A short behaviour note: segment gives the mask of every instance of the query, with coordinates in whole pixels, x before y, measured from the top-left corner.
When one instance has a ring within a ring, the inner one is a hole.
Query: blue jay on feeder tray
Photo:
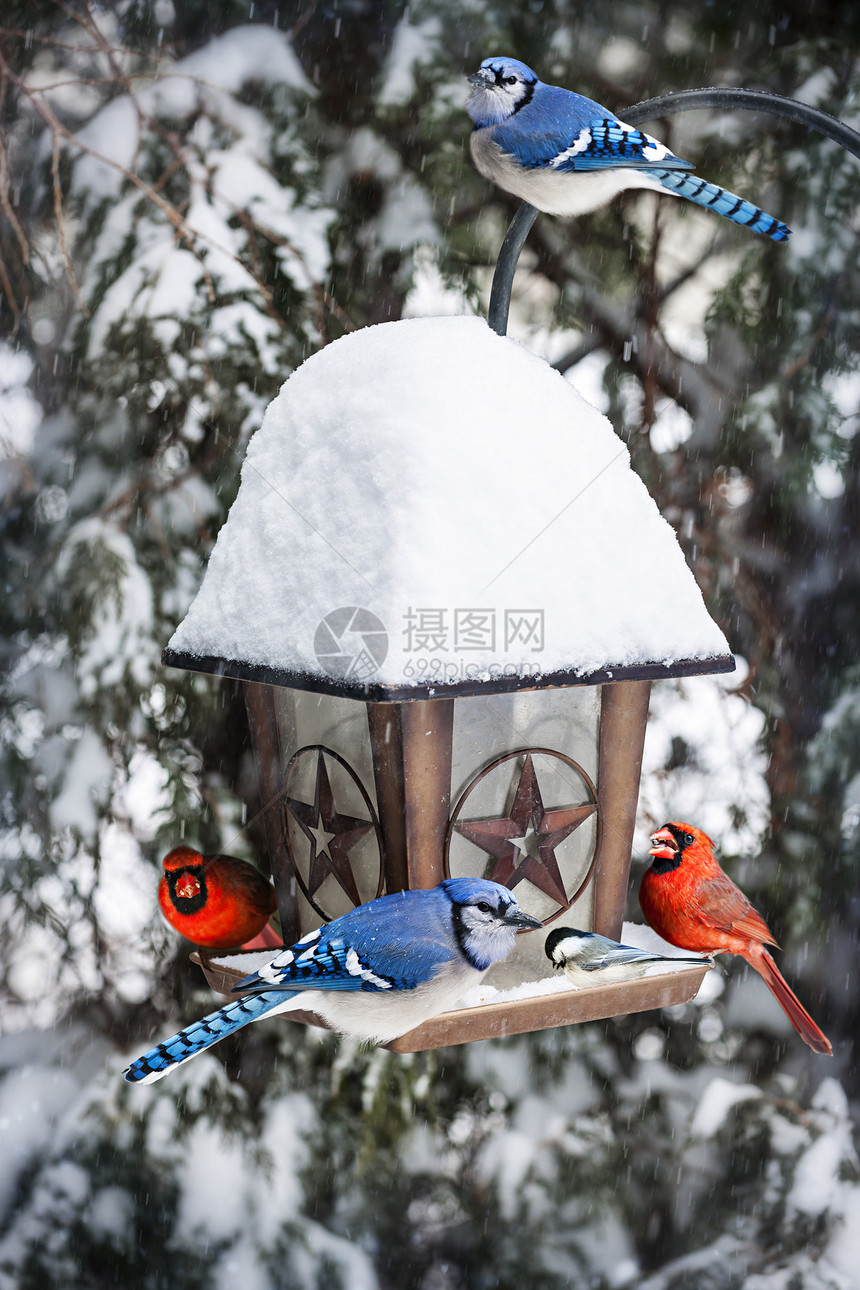
[[[151,1083],[236,1030],[260,1018],[297,1009],[313,1012],[339,1033],[375,1043],[387,1043],[453,1006],[468,989],[480,983],[486,971],[513,949],[517,932],[541,927],[540,921],[521,911],[513,892],[493,881],[466,877],[449,879],[431,889],[396,892],[362,905],[308,934],[234,987],[249,993],[172,1036],[133,1062],[123,1073],[127,1082]]]

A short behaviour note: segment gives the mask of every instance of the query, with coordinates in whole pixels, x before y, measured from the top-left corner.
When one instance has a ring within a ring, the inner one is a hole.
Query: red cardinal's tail
[[[832,1045],[801,1004],[780,973],[772,957],[766,949],[762,948],[759,953],[746,957],[751,966],[760,974],[785,1012],[797,1032],[813,1051],[832,1056]]]

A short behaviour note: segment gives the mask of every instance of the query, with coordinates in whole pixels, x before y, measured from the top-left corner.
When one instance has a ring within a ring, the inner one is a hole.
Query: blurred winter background
[[[0,510],[3,528],[0,886],[0,1290],[113,1286],[267,1290],[642,1287],[652,1290],[842,1290],[860,1285],[860,1188],[852,1134],[860,1090],[857,1060],[860,818],[860,316],[859,162],[830,141],[751,112],[684,114],[650,126],[705,175],[755,199],[797,231],[782,248],[683,203],[636,194],[571,225],[539,218],[517,279],[510,333],[549,360],[614,421],[742,663],[736,676],[655,685],[632,880],[635,891],[653,825],[686,816],[719,838],[725,864],[777,931],[785,973],[834,1042],[834,1060],[813,1057],[745,966],[727,960],[706,998],[684,1008],[409,1057],[361,1050],[284,1022],[252,1027],[154,1088],[125,1087],[118,1071],[145,1044],[206,1010],[212,996],[156,913],[157,863],[182,836],[207,850],[264,856],[255,777],[239,688],[160,667],[159,653],[187,608],[235,491],[244,447],[281,382],[308,354],[349,329],[413,314],[484,312],[493,261],[513,205],[470,168],[464,78],[486,54],[510,53],[615,109],[664,92],[711,83],[768,89],[801,99],[858,126],[860,11],[854,3],[528,0],[114,0],[5,0],[0,31]]]

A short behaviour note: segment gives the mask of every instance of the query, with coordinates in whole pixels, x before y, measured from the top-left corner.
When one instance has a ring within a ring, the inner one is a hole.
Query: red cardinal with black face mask
[[[179,846],[170,851],[163,860],[163,872],[158,891],[159,905],[165,918],[171,926],[192,942],[207,949],[224,950],[242,945],[260,934],[277,907],[274,888],[251,864],[230,855],[203,856],[191,847]],[[269,944],[280,944],[273,932]]]
[[[715,858],[713,842],[703,832],[685,823],[670,822],[651,837],[653,863],[643,877],[639,892],[640,906],[648,924],[666,941],[681,948],[707,952],[726,952],[742,956],[762,977],[802,1039],[817,1053],[832,1054],[831,1044],[787,985],[765,945],[777,945],[767,925],[742,892],[724,872]]]

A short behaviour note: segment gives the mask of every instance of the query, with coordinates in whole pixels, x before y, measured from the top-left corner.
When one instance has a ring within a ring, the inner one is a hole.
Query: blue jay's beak
[[[520,931],[535,930],[542,927],[541,921],[525,913],[519,909],[511,909],[504,915],[504,922],[507,926],[512,927]]]
[[[468,76],[466,78],[469,83],[480,88],[487,88],[495,84],[495,78],[491,72],[487,69],[479,69],[479,71]]]

